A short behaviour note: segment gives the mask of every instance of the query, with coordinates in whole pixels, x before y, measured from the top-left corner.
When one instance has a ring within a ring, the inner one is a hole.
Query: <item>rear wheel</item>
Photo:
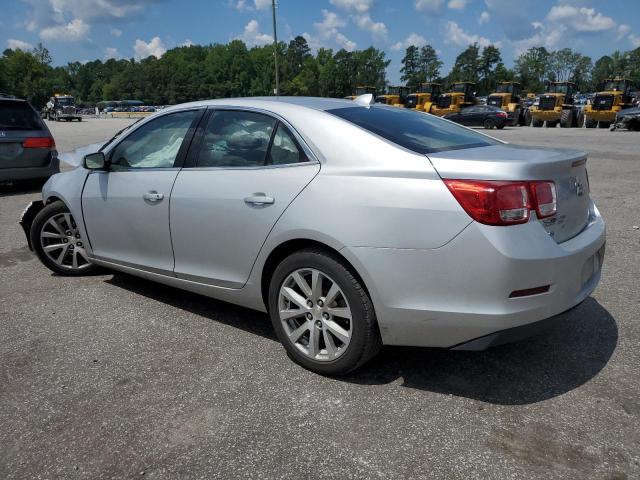
[[[596,122],[595,120],[590,118],[586,118],[585,123],[585,127],[588,128],[596,128],[597,124],[597,120]]]
[[[493,129],[496,125],[495,121],[491,119],[485,119],[483,125],[485,129]]]
[[[584,113],[581,108],[576,111],[575,118],[575,122],[574,127],[578,128],[582,128],[584,124],[584,117],[585,119]]]
[[[364,286],[344,261],[337,256],[319,249],[309,249],[294,253],[282,261],[273,274],[269,289],[269,311],[272,322],[279,339],[292,359],[304,367],[317,373],[331,375],[343,375],[361,366],[378,352],[381,342],[373,306]]]
[[[544,121],[537,119],[533,119],[531,125],[536,128],[540,128],[543,126],[544,122]]]
[[[566,109],[562,111],[561,115],[560,124],[561,128],[570,128],[573,126],[573,122],[574,118],[573,115],[573,111],[570,109]]]
[[[30,239],[34,250],[43,264],[57,274],[67,276],[77,276],[92,273],[97,267],[89,262],[84,246],[84,240],[73,217],[63,202],[57,201],[43,208],[35,217],[30,230]]]

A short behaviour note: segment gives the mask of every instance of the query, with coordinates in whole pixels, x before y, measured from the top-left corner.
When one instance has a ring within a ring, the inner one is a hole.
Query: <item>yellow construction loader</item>
[[[440,94],[441,90],[441,84],[429,82],[430,83],[422,83],[416,92],[410,94],[407,99],[404,107],[414,109],[428,113],[430,113],[432,108]]]
[[[632,85],[631,80],[621,77],[605,79],[603,91],[598,92],[590,104],[586,105],[584,110],[585,120],[585,127],[594,129],[597,125],[601,128],[607,128],[614,122],[619,111],[633,106],[631,93]]]
[[[403,86],[389,86],[387,89],[387,93],[376,97],[376,103],[380,103],[388,105],[400,107],[404,107],[406,100],[409,95],[410,91],[409,87]]]
[[[452,85],[451,90],[439,96],[437,100],[431,109],[431,113],[438,116],[442,116],[455,113],[459,113],[462,109],[476,104],[477,100],[475,96],[475,83],[471,82],[457,82]]]
[[[345,97],[346,99],[350,99],[352,100],[358,96],[366,94],[372,94],[375,99],[377,91],[376,87],[372,86],[356,86],[354,94],[349,96]]]
[[[538,105],[532,106],[530,110],[532,119],[531,124],[534,127],[542,127],[546,122],[546,127],[553,128],[559,124],[563,128],[567,128],[581,126],[584,120],[582,111],[579,107],[574,105],[574,101],[573,96],[577,86],[571,82],[553,82],[547,85],[546,93],[540,95]]]
[[[490,94],[487,100],[487,104],[504,110],[508,115],[509,124],[514,126],[519,125],[525,125],[525,118],[521,90],[521,83],[510,81],[505,81],[498,84],[495,92]]]

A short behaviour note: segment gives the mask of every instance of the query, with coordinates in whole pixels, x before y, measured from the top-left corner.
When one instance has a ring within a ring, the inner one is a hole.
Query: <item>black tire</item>
[[[483,125],[485,129],[490,129],[488,130],[495,128],[496,125],[494,120],[488,118],[484,120]]]
[[[360,367],[378,353],[382,345],[374,308],[369,296],[357,275],[338,255],[321,249],[312,248],[296,252],[285,258],[275,270],[270,281],[268,299],[271,321],[279,339],[290,357],[297,363],[307,369],[323,375],[344,375]],[[278,299],[281,285],[292,272],[305,268],[313,268],[331,277],[344,293],[351,310],[351,339],[345,352],[335,360],[329,361],[314,360],[298,350],[288,338],[279,316]]]
[[[561,128],[572,128],[574,119],[573,112],[571,109],[566,109],[562,111],[561,115],[560,124]]]
[[[594,121],[596,120],[590,118],[586,118],[585,123],[585,128],[596,128],[597,126],[597,121]]]
[[[611,122],[605,122],[601,121],[598,123],[598,127],[602,129],[610,128]]]
[[[52,218],[59,214],[70,213],[68,209],[64,203],[60,201],[56,201],[46,206],[36,215],[31,226],[30,233],[30,240],[33,248],[40,261],[48,268],[55,273],[64,276],[81,276],[94,273],[98,268],[96,265],[90,264],[83,268],[78,270],[70,268],[65,268],[55,263],[44,251],[40,236],[45,224]]]
[[[540,128],[543,126],[544,122],[544,121],[536,119],[533,119],[531,123],[531,126],[535,128]]]
[[[496,127],[499,131],[500,130],[504,129],[505,125],[503,124],[501,125],[496,125]]]
[[[584,120],[585,118],[584,113],[582,109],[578,109],[576,112],[575,117],[575,122],[573,126],[577,128],[582,128],[584,124]]]

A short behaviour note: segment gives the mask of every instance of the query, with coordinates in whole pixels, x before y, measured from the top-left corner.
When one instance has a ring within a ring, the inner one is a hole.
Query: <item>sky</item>
[[[277,0],[278,39],[286,42],[297,35],[305,36],[313,50],[322,47],[352,50],[373,46],[385,51],[392,61],[386,74],[391,83],[399,82],[401,61],[406,45],[432,44],[445,63],[443,73],[448,71],[460,51],[475,42],[482,46],[493,44],[500,47],[505,65],[510,66],[519,53],[532,46],[544,46],[552,50],[570,47],[596,59],[617,49],[624,50],[640,47],[640,0]],[[271,0],[0,0],[0,47],[29,49],[40,41],[50,50],[54,66],[73,61],[84,62],[95,59],[160,57],[167,50],[181,45],[223,43],[238,38],[250,45],[262,45],[272,42]]]

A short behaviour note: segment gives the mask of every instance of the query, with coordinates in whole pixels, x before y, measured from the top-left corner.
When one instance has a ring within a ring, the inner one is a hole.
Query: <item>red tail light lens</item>
[[[554,215],[557,210],[555,183],[549,181],[529,182],[491,181],[469,180],[443,180],[456,199],[468,214],[475,220],[483,224],[500,226],[526,223],[529,219],[531,210],[535,210],[539,219]]]
[[[502,118],[508,118],[508,114],[505,112],[498,112],[497,115],[497,117]]]
[[[31,137],[24,140],[22,144],[23,148],[47,148],[51,149],[55,148],[55,140],[51,137]]]
[[[534,198],[536,207],[536,211],[538,218],[546,218],[555,215],[557,211],[557,197],[555,185],[553,182],[547,181],[541,182],[531,182],[531,188]]]

